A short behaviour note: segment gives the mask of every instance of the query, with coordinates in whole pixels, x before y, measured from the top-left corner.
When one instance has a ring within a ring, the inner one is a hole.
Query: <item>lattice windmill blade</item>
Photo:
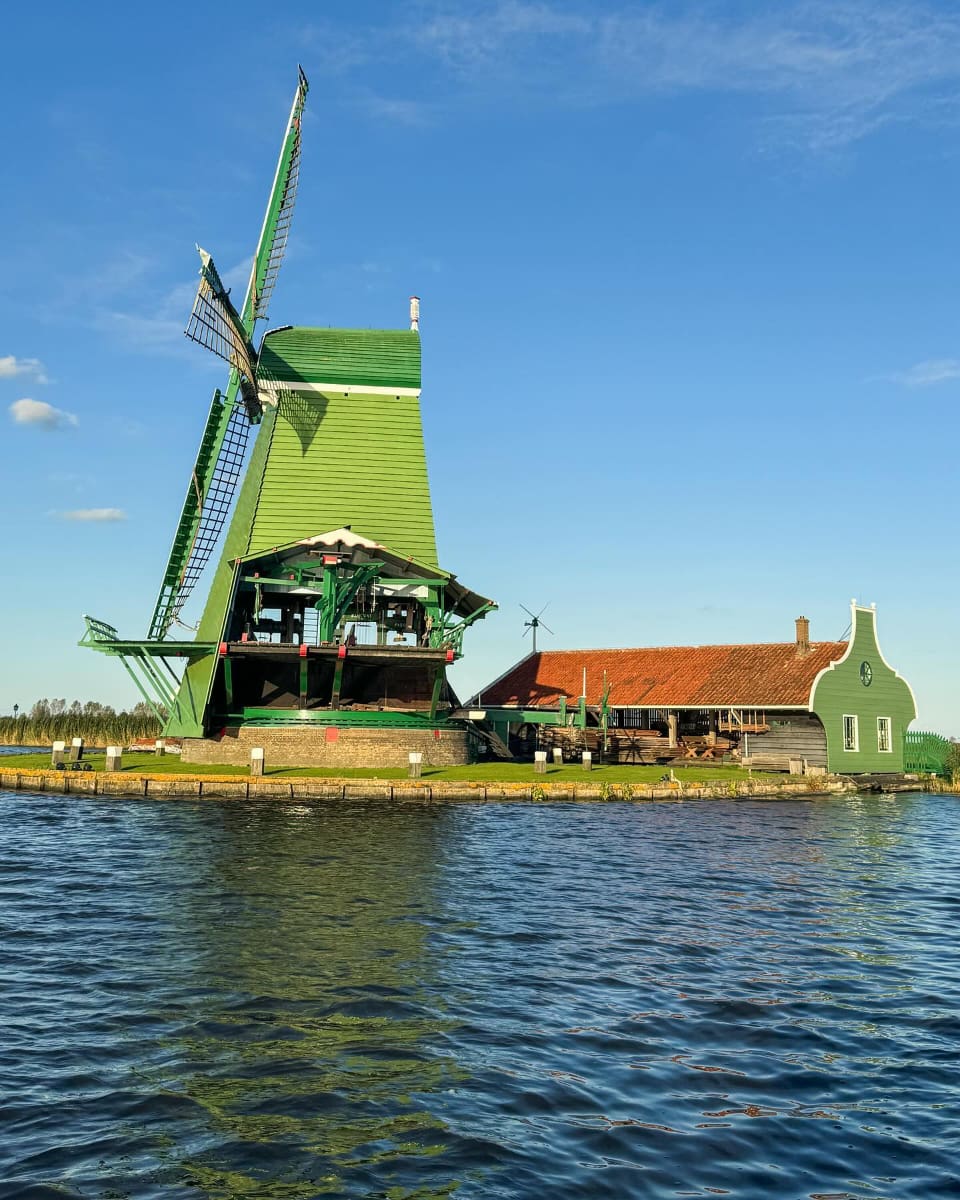
[[[150,639],[163,639],[177,618],[220,538],[240,477],[251,423],[258,421],[260,413],[256,376],[256,358],[252,338],[256,322],[266,315],[266,305],[274,286],[287,241],[298,182],[301,147],[301,118],[309,85],[301,68],[241,312],[236,310],[210,256],[201,250],[201,280],[186,335],[215,353],[232,366],[226,394],[214,394],[148,633]]]
[[[148,635],[151,640],[163,639],[179,616],[215,547],[227,517],[242,469],[251,423],[245,404],[236,402],[236,389],[232,404],[217,390],[214,395],[190,480]]]
[[[261,412],[256,383],[256,355],[245,322],[234,306],[209,253],[198,247],[201,259],[200,281],[185,333],[187,337],[213,352],[232,367],[226,396],[216,391],[212,400],[148,634],[151,639],[164,639],[182,610],[214,550],[225,523],[241,473],[251,424],[259,419]]]
[[[243,311],[244,318],[250,317],[254,321],[266,318],[269,304],[286,248],[299,181],[301,153],[301,122],[309,85],[302,68],[298,66],[298,85],[293,102],[271,192],[271,200],[266,212],[252,269]]]
[[[256,420],[260,414],[256,390],[256,352],[250,340],[244,321],[231,302],[229,292],[222,283],[212,258],[206,251],[198,247],[201,260],[200,282],[185,334],[189,338],[208,349],[229,364],[238,377],[240,389],[246,402],[251,421]]]

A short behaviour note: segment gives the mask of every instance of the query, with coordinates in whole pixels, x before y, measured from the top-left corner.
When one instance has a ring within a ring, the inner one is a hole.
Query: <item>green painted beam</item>
[[[224,718],[228,724],[242,723],[252,725],[307,725],[387,727],[430,729],[438,728],[461,729],[465,727],[464,722],[449,720],[442,716],[431,718],[429,713],[375,711],[371,710],[329,709],[324,710],[304,709],[297,710],[254,707],[245,707],[240,714],[229,714]]]

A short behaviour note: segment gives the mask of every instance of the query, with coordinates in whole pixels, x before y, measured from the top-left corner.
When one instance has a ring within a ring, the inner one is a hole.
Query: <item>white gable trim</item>
[[[885,658],[880,647],[876,627],[876,607],[859,606],[854,599],[851,603],[851,630],[845,653],[837,660],[831,663],[817,674],[812,683],[807,706],[809,712],[814,712],[813,700],[818,684],[823,677],[848,659],[853,652],[857,631],[858,614],[868,614],[871,620],[873,637],[880,660],[907,688],[913,702],[914,712],[913,720],[917,719],[918,709],[914,692],[908,681],[897,672]]]
[[[262,403],[275,405],[280,393],[284,392],[346,396],[351,395],[363,395],[420,397],[421,389],[323,382],[308,382],[300,380],[262,380],[258,381],[258,394]]]

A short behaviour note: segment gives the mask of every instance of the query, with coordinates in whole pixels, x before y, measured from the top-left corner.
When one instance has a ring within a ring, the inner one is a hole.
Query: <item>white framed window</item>
[[[892,752],[892,720],[888,717],[877,717],[877,748],[879,752]]]
[[[843,747],[844,751],[859,751],[858,715],[853,715],[845,714],[842,719],[843,721]]]

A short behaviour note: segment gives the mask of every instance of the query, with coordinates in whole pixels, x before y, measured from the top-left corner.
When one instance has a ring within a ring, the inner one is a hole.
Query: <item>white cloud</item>
[[[88,522],[118,522],[126,519],[126,513],[122,509],[110,507],[100,508],[80,509],[67,511],[61,514],[64,519],[73,521]]]
[[[40,360],[33,358],[18,359],[14,354],[0,357],[0,378],[12,378],[17,376],[26,375],[32,376],[39,383],[43,384],[48,382],[44,367]]]
[[[423,126],[432,123],[434,116],[434,106],[423,101],[409,98],[387,97],[369,89],[364,89],[357,95],[356,104],[372,119],[382,119],[398,124],[410,126]]]
[[[435,109],[465,100],[492,104],[543,103],[586,107],[633,102],[646,97],[690,93],[753,95],[765,108],[757,117],[765,134],[818,151],[838,149],[892,123],[956,123],[960,118],[960,14],[947,6],[899,0],[792,0],[778,5],[724,6],[708,3],[643,4],[586,0],[441,0],[396,26],[355,32],[351,52],[336,62],[336,69],[369,83],[374,68],[396,60],[401,53],[422,65],[407,73]],[[363,103],[373,115],[409,122],[419,102],[396,95],[377,104],[368,92]]]
[[[14,422],[18,424],[36,426],[49,431],[78,425],[78,420],[75,415],[56,408],[48,403],[27,398],[23,398],[10,404],[9,411]]]
[[[919,388],[933,386],[960,378],[960,360],[951,358],[925,360],[914,365],[905,371],[896,373],[890,376],[892,380],[909,388]]]

